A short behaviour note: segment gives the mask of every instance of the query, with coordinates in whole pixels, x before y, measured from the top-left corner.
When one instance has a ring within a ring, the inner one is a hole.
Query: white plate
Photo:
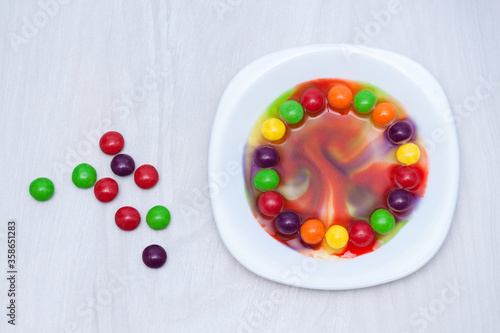
[[[282,283],[306,288],[323,289],[348,289],[372,286],[402,278],[419,269],[433,257],[442,244],[448,232],[456,204],[459,176],[459,158],[457,137],[448,102],[442,89],[436,80],[425,68],[404,56],[383,50],[349,45],[316,45],[285,50],[265,56],[251,63],[238,73],[225,90],[214,121],[211,137],[209,155],[209,173],[212,207],[219,232],[230,253],[247,269],[265,278]],[[425,140],[429,158],[429,176],[426,194],[419,204],[409,222],[393,239],[376,251],[353,259],[341,259],[334,261],[318,260],[306,257],[273,239],[259,224],[254,217],[247,202],[242,168],[243,156],[243,145],[258,118],[271,103],[284,92],[298,84],[317,78],[340,78],[371,83],[386,91],[404,105],[418,126],[420,134]]]

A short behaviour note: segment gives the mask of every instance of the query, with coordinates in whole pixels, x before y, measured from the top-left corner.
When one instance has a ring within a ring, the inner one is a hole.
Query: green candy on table
[[[302,105],[296,101],[290,100],[283,103],[280,108],[280,114],[283,119],[287,122],[291,124],[295,124],[301,121],[303,117],[304,113]]]
[[[278,186],[279,182],[279,176],[275,170],[269,169],[258,171],[254,178],[254,184],[257,189],[264,191],[268,191],[273,189]]]
[[[370,112],[373,108],[376,102],[376,97],[374,93],[368,90],[361,90],[355,95],[354,100],[354,105],[356,110],[361,113],[366,113]]]
[[[171,220],[171,216],[169,211],[165,206],[158,205],[151,208],[148,212],[146,218],[147,223],[152,229],[156,230],[160,230],[166,228]]]
[[[370,220],[373,230],[380,234],[386,234],[393,230],[395,223],[395,219],[389,211],[385,209],[378,209],[371,215]]]
[[[75,185],[80,188],[88,188],[92,187],[95,183],[97,178],[97,174],[95,169],[90,165],[86,163],[82,163],[74,168],[72,175],[72,180]]]
[[[32,181],[29,187],[29,191],[32,197],[38,201],[45,201],[51,198],[54,192],[54,185],[52,181],[47,178],[41,177]]]

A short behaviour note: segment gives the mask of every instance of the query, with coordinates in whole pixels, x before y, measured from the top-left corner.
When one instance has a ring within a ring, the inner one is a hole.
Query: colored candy
[[[351,103],[353,98],[352,92],[347,86],[340,84],[341,85],[336,85],[329,90],[328,97],[329,102],[332,107],[338,109],[344,109],[348,107]]]
[[[273,216],[279,214],[283,208],[284,204],[283,199],[278,193],[270,191],[261,194],[258,199],[258,205],[261,212],[265,215],[269,216]]]
[[[349,240],[349,236],[347,230],[343,227],[339,225],[333,225],[333,226],[329,228],[325,235],[325,240],[327,244],[331,249],[336,250],[342,250],[347,244]]]
[[[412,207],[411,206],[413,201],[412,195],[407,191],[403,189],[398,189],[394,190],[389,194],[387,199],[387,203],[390,209],[396,212],[403,212],[407,210]]]
[[[353,224],[350,229],[349,235],[351,240],[353,244],[359,247],[365,247],[371,244],[375,239],[375,234],[371,226],[367,223],[363,221],[358,221]]]
[[[419,184],[420,180],[420,175],[417,169],[411,166],[402,166],[395,170],[395,176],[394,174],[396,184],[401,188],[406,189],[413,189]]]
[[[273,167],[277,165],[279,161],[279,156],[277,151],[273,148],[269,146],[261,146],[254,150],[252,159],[254,163],[258,166],[262,168],[268,168]]]
[[[316,88],[307,88],[303,93],[301,97],[301,102],[304,109],[310,112],[316,112],[320,111],[323,107],[324,103],[324,97],[320,90]]]
[[[163,229],[167,227],[170,221],[171,217],[169,210],[165,207],[160,205],[157,205],[149,210],[146,217],[146,221],[149,226],[153,229],[155,230],[159,230]]]
[[[304,113],[303,108],[300,103],[297,102],[292,100],[290,100],[283,103],[280,108],[280,114],[283,119],[287,122],[291,124],[295,124],[301,121]]]
[[[267,170],[262,170],[260,171],[255,175],[254,182],[255,187],[263,191],[269,191],[275,188],[279,183],[279,176],[275,170],[269,169],[265,169]]]
[[[317,244],[322,241],[325,235],[325,228],[324,223],[317,219],[308,219],[300,228],[300,235],[303,241],[308,244],[313,245]]]
[[[412,143],[408,143],[398,148],[396,155],[398,161],[404,164],[409,165],[413,164],[419,161],[421,154],[420,149],[416,144]]]
[[[371,111],[373,107],[376,102],[376,97],[374,93],[368,90],[361,90],[355,95],[354,100],[354,106],[357,111],[361,113],[367,113]]]
[[[375,123],[381,126],[386,126],[392,122],[395,119],[396,115],[396,110],[394,106],[390,103],[381,103],[376,106],[376,107],[373,112],[372,116]]]
[[[387,135],[390,140],[391,141],[396,144],[403,144],[410,140],[412,138],[413,134],[413,129],[411,125],[407,122],[405,121],[400,121],[393,123],[387,130]]]
[[[284,235],[290,235],[294,234],[298,232],[300,228],[301,222],[300,218],[298,214],[292,211],[284,211],[277,216],[275,220],[275,225],[277,230]]]
[[[51,198],[54,192],[54,186],[53,182],[49,179],[44,177],[41,177],[34,180],[30,183],[29,190],[30,195],[37,201],[45,201]]]
[[[392,214],[388,211],[384,209],[379,209],[372,213],[370,218],[371,226],[376,233],[382,234],[386,234],[390,232],[394,228],[395,224],[395,219]]]
[[[154,244],[147,247],[143,250],[142,257],[144,264],[150,268],[158,268],[162,267],[165,263],[167,259],[167,254],[165,250],[161,246]]]
[[[286,129],[284,123],[280,120],[276,118],[271,118],[266,120],[263,124],[261,128],[261,132],[265,139],[269,140],[270,141],[276,141],[281,139],[285,135]]]
[[[106,203],[111,201],[117,196],[119,189],[117,182],[111,178],[102,178],[95,184],[94,189],[94,193],[96,198],[101,202]]]
[[[118,154],[123,148],[124,146],[124,140],[123,136],[119,133],[114,131],[109,131],[102,136],[99,142],[99,145],[101,149],[105,154],[112,155]]]
[[[135,171],[134,176],[134,180],[138,187],[145,189],[149,189],[153,187],[157,184],[159,177],[157,170],[153,166],[145,164],[141,166]]]
[[[118,227],[123,230],[128,231],[134,230],[140,224],[141,218],[139,212],[133,207],[126,206],[120,208],[115,215],[115,222]]]
[[[134,172],[135,167],[135,163],[131,156],[130,156],[126,154],[118,154],[112,159],[111,164],[111,168],[114,173],[119,176],[125,176],[129,175]]]
[[[74,168],[72,175],[72,180],[75,185],[80,188],[87,188],[92,187],[95,183],[97,178],[97,174],[95,169],[90,165],[86,163],[82,163]]]

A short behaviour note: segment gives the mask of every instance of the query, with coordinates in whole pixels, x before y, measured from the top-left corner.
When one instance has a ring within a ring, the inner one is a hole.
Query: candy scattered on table
[[[75,186],[82,188],[88,188],[92,187],[95,183],[97,178],[97,174],[95,169],[90,165],[86,163],[82,163],[74,168],[72,175],[72,180]]]
[[[365,247],[371,244],[375,239],[375,234],[371,226],[367,223],[363,221],[358,221],[353,224],[350,229],[349,234],[350,239],[356,246],[361,247]]]
[[[275,220],[275,224],[276,228],[281,234],[286,235],[291,235],[296,233],[299,231],[301,224],[301,220],[298,214],[292,211],[284,211],[277,216]]]
[[[386,126],[388,125],[395,119],[396,115],[396,110],[393,104],[389,103],[379,103],[375,108],[372,115],[373,119],[375,123],[381,126]]]
[[[390,140],[395,144],[403,144],[407,142],[412,138],[413,134],[413,128],[408,122],[404,121],[397,121],[392,124],[387,130],[387,135]]]
[[[328,97],[329,102],[332,107],[338,109],[345,109],[351,105],[353,97],[352,91],[345,85],[340,84],[334,86],[329,90]]]
[[[315,219],[308,219],[300,228],[300,234],[301,238],[304,242],[308,244],[313,245],[320,243],[323,239],[325,235],[325,227],[322,221]]]
[[[166,228],[169,224],[171,217],[169,210],[165,206],[158,205],[151,208],[148,212],[146,218],[147,223],[152,229],[156,230],[160,230]]]
[[[252,161],[258,166],[262,168],[268,168],[273,167],[277,165],[279,161],[279,156],[277,151],[273,148],[269,146],[260,146],[254,151]]]
[[[270,169],[266,169],[260,171],[255,175],[254,182],[255,187],[263,191],[269,191],[273,189],[278,186],[279,182],[279,176],[275,170]]]
[[[119,176],[125,176],[129,175],[133,173],[135,169],[135,163],[132,157],[126,154],[118,154],[112,159],[111,164],[111,168],[114,173]]]
[[[320,111],[323,107],[324,103],[324,97],[322,93],[319,89],[315,88],[307,88],[303,93],[301,97],[301,101],[302,105],[306,111],[312,112],[312,113]]]
[[[265,215],[270,216],[274,216],[280,213],[283,208],[284,203],[282,197],[276,192],[269,191],[263,193],[259,196],[258,203],[259,208],[261,212]]]
[[[303,117],[304,113],[302,105],[296,101],[294,101],[290,100],[283,103],[280,108],[280,114],[283,119],[288,123],[291,124],[295,124],[301,121]]]
[[[406,211],[411,208],[413,200],[412,195],[407,191],[403,189],[395,189],[388,195],[387,202],[388,207],[393,211],[398,212],[402,212]]]
[[[118,209],[115,215],[115,222],[117,226],[121,229],[125,231],[130,231],[136,229],[140,223],[141,219],[139,212],[134,208],[129,206],[125,206]]]
[[[37,178],[30,183],[29,190],[30,195],[37,201],[45,201],[51,198],[54,193],[54,186],[53,182],[49,179],[44,177],[39,177],[41,178]]]
[[[325,235],[325,239],[326,243],[331,249],[336,250],[341,250],[345,248],[349,240],[349,235],[347,231],[343,226],[337,225],[332,225],[328,230]]]
[[[159,245],[154,244],[150,245],[143,250],[142,257],[144,263],[147,267],[152,268],[158,268],[162,267],[165,263],[167,259],[167,254],[163,247]]]
[[[286,131],[286,127],[284,123],[280,120],[276,118],[270,118],[265,121],[262,126],[261,131],[261,132],[265,139],[269,140],[270,141],[275,141],[280,140],[284,136]]]
[[[369,113],[373,108],[376,102],[376,97],[374,93],[369,90],[361,90],[355,95],[354,100],[354,106],[357,111],[361,113]]]
[[[407,189],[412,189],[418,186],[420,181],[420,177],[419,173],[415,167],[411,166],[402,166],[395,170],[395,182],[400,188]]]
[[[94,193],[96,198],[101,202],[106,203],[112,201],[117,195],[119,191],[119,188],[117,183],[114,179],[110,178],[102,178],[95,184],[94,189]]]
[[[390,232],[394,228],[395,224],[395,218],[390,212],[385,209],[379,209],[372,213],[370,218],[371,226],[376,233],[382,234],[386,234]]]
[[[396,155],[398,161],[404,164],[409,165],[413,164],[419,161],[421,154],[420,149],[416,144],[412,143],[407,143],[398,148]]]
[[[124,146],[124,140],[123,136],[119,133],[114,131],[110,131],[106,133],[100,138],[99,144],[100,148],[105,154],[112,155],[118,154],[123,148]]]
[[[139,167],[135,172],[134,176],[134,180],[138,187],[145,189],[149,189],[155,186],[159,180],[159,176],[157,170],[151,165],[146,164]]]

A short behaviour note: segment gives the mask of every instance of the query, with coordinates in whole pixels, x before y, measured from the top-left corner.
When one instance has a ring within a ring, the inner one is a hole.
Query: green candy
[[[255,176],[254,179],[254,183],[255,187],[263,191],[268,191],[273,189],[278,186],[279,182],[279,176],[275,170],[269,169],[259,171]]]
[[[80,188],[87,188],[92,187],[95,183],[97,178],[97,174],[95,169],[91,165],[83,163],[75,167],[72,174],[72,180],[75,185]]]
[[[29,191],[32,197],[38,201],[45,201],[51,198],[54,192],[54,185],[52,181],[47,178],[41,177],[32,181],[29,188]]]
[[[378,209],[371,215],[370,219],[373,230],[380,234],[386,234],[393,230],[395,223],[395,219],[392,214],[388,211],[384,209]]]
[[[296,101],[290,100],[283,103],[280,108],[280,114],[283,119],[287,122],[291,124],[295,124],[301,121],[303,117],[304,113],[302,105]]]
[[[157,205],[150,209],[147,214],[146,219],[147,223],[151,228],[155,230],[159,230],[163,229],[167,227],[170,221],[171,217],[169,210],[165,207],[160,205]]]
[[[368,90],[361,90],[355,95],[354,100],[354,105],[356,110],[361,113],[367,113],[371,111],[376,102],[376,97],[374,93]]]

